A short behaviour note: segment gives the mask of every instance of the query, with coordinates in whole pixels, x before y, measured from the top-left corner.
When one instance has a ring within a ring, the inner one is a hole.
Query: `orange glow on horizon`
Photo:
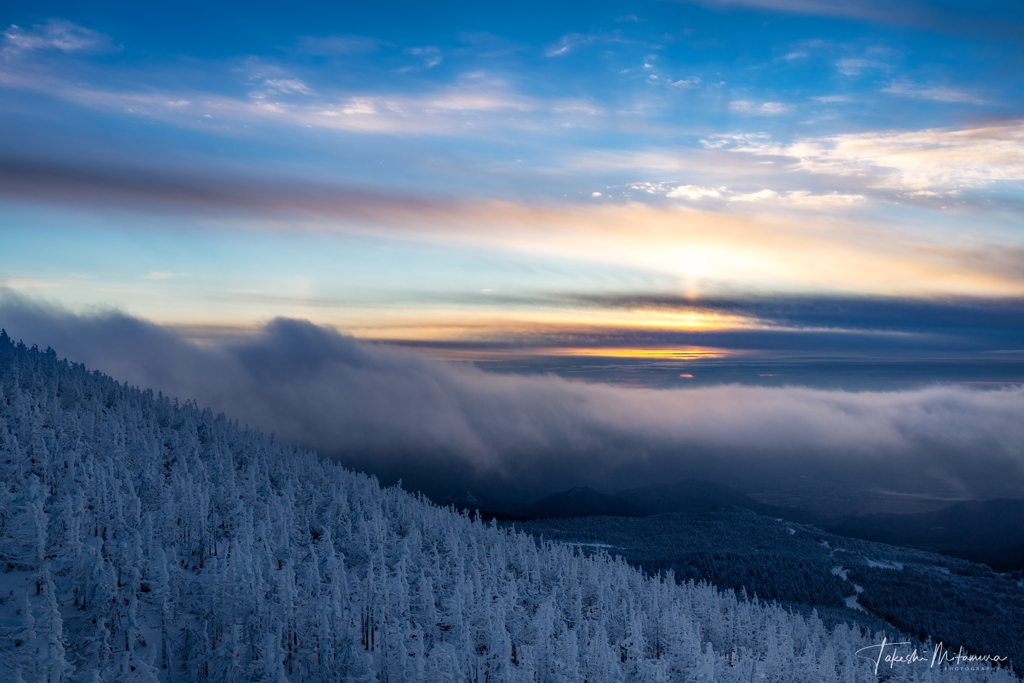
[[[549,349],[537,349],[537,355],[630,358],[686,360],[721,358],[731,355],[735,355],[735,351],[704,347],[688,346],[669,348],[628,348],[624,347],[616,348],[584,347]]]

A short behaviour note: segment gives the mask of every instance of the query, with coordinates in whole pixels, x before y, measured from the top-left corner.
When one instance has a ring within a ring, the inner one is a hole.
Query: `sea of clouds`
[[[747,489],[803,476],[918,494],[955,491],[964,498],[1017,497],[1024,483],[1024,387],[987,390],[939,384],[911,391],[851,392],[794,386],[777,388],[732,385],[679,389],[637,389],[568,380],[553,376],[496,375],[465,365],[433,360],[401,348],[360,342],[331,328],[293,319],[275,319],[249,334],[198,345],[170,329],[118,312],[78,315],[8,296],[0,301],[0,324],[14,339],[55,349],[57,354],[128,383],[198,404],[346,464],[437,497],[468,489],[513,505],[571,486],[587,485],[610,492],[633,486],[688,477],[712,478]]]

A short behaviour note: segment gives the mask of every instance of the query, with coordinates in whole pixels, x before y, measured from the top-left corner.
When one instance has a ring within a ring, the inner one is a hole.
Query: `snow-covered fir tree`
[[[573,681],[804,681],[819,683],[876,680],[872,663],[855,653],[879,641],[853,626],[828,629],[819,621],[703,584],[678,583],[671,574],[652,577],[604,553],[585,557],[573,546],[538,542],[531,536],[481,523],[308,453],[288,448],[209,411],[124,385],[44,351],[13,343],[4,332],[0,341],[0,680],[16,682],[107,681],[333,681]],[[1017,680],[1007,671],[957,671],[906,666],[887,669],[890,676],[939,681]]]

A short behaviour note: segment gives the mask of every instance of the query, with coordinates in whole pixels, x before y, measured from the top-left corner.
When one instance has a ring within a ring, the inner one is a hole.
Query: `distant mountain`
[[[523,509],[520,514],[525,517],[534,518],[558,518],[596,516],[600,515],[634,517],[646,516],[650,512],[630,501],[598,492],[588,487],[578,487],[550,495]]]
[[[615,497],[644,509],[650,514],[655,514],[729,505],[750,509],[765,507],[750,497],[723,484],[690,479],[668,484],[655,484],[616,492]]]
[[[911,514],[877,514],[847,517],[833,523],[820,525],[835,534],[897,545],[910,546],[986,564],[1000,571],[1024,568],[1024,499],[995,499],[994,500],[960,502],[937,511]]]
[[[766,516],[777,517],[808,524],[816,520],[812,514],[795,508],[763,504],[744,494],[723,484],[713,482],[690,479],[668,484],[657,484],[621,491],[615,494],[617,498],[627,501],[645,510],[650,514],[684,511],[729,505],[750,510]]]
[[[496,504],[490,499],[477,493],[465,490],[450,495],[436,502],[445,507],[449,506],[453,507],[457,510],[464,510],[468,511],[479,510],[487,510],[495,508]]]
[[[478,516],[484,521],[495,519],[502,521],[523,521],[532,518],[506,512],[501,504],[483,495],[466,490],[452,494],[442,499],[434,501],[443,507],[452,507],[456,510],[467,512],[472,520]]]
[[[641,517],[657,514],[724,506],[733,506],[746,509],[765,515],[805,523],[814,521],[810,514],[797,509],[762,504],[750,497],[723,484],[690,479],[668,484],[656,484],[621,491],[612,496],[598,492],[588,487],[579,487],[553,494],[519,511],[520,516],[535,519],[596,516],[607,515],[612,516]]]

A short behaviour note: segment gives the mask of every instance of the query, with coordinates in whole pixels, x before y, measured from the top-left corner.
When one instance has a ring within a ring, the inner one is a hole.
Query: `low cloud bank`
[[[674,390],[629,389],[543,377],[497,375],[432,360],[402,349],[361,343],[331,329],[296,320],[276,319],[253,334],[210,346],[198,346],[157,325],[119,313],[79,316],[10,298],[0,301],[0,323],[14,339],[54,348],[58,354],[132,384],[198,403],[356,468],[437,496],[467,488],[513,505],[568,486],[587,485],[610,492],[631,486],[692,476],[713,478],[747,487],[791,481],[802,475],[913,493],[956,492],[972,497],[1018,496],[1024,482],[1024,390],[1020,386],[988,391],[938,385],[913,391],[856,393],[795,387],[769,388],[732,385]]]

